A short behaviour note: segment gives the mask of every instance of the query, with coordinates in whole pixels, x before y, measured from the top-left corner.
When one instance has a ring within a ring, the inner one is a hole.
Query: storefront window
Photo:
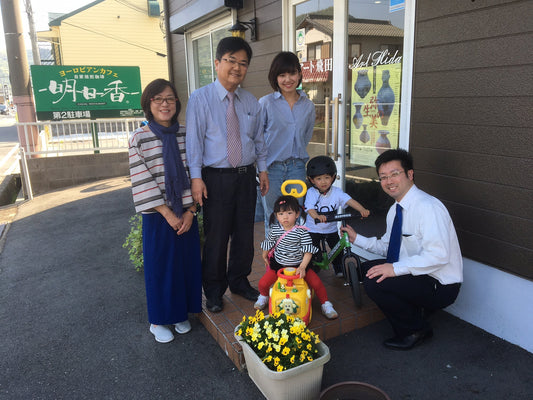
[[[186,32],[186,37],[189,93],[216,80],[216,72],[214,68],[214,62],[216,54],[216,48],[220,40],[225,37],[230,36],[229,29],[231,26],[231,17],[229,12],[217,18],[209,20],[209,22],[200,24]]]
[[[210,32],[204,36],[192,41],[193,46],[193,50],[195,78],[195,88],[201,87],[213,82],[216,78],[214,67],[214,62],[216,54],[216,47],[219,41],[228,35],[228,27],[227,27]]]
[[[308,148],[310,157],[321,154],[336,154],[341,151],[334,148],[335,137],[344,138],[344,150],[339,158],[343,161],[345,190],[368,207],[375,214],[381,215],[375,225],[380,226],[371,232],[377,235],[384,226],[384,215],[390,204],[390,200],[382,191],[378,183],[374,163],[377,156],[387,149],[398,147],[400,135],[409,133],[400,131],[400,113],[404,39],[405,12],[402,1],[336,0],[293,0],[294,36],[294,49],[301,61],[303,73],[302,88],[316,105],[317,119],[313,138]],[[336,97],[346,116],[345,124],[337,124],[341,134],[334,132],[334,107],[326,105]],[[345,9],[346,2],[348,6],[347,24],[341,33],[334,19],[340,17],[335,8]],[[335,74],[345,77],[341,81],[345,87],[333,87]],[[333,45],[335,40],[344,41],[340,48]],[[337,61],[346,55],[347,59],[345,66]],[[399,3],[400,7],[392,7],[392,3]]]

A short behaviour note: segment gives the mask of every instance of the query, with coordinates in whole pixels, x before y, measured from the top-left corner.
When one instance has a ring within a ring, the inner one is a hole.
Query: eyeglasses
[[[238,66],[244,68],[242,69],[247,69],[249,65],[247,62],[239,62],[234,59],[229,58],[222,58],[222,60],[230,64],[231,64],[232,67]]]
[[[383,175],[379,176],[379,180],[382,182],[387,181],[390,179],[394,179],[400,176],[403,172],[404,171],[400,171],[396,170],[389,175]]]
[[[164,98],[164,97],[157,96],[153,98],[150,99],[156,104],[161,104],[165,102],[168,104],[176,103],[177,99],[176,97],[172,97],[174,96]]]

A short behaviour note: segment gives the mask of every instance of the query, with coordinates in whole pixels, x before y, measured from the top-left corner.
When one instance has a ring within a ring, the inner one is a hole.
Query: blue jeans
[[[263,206],[265,222],[265,235],[268,235],[269,227],[269,220],[272,213],[274,204],[277,198],[281,196],[281,185],[286,180],[297,179],[306,182],[306,176],[305,161],[301,159],[290,159],[285,161],[272,163],[268,168],[269,190],[265,197],[261,196]],[[292,187],[301,192],[301,187],[298,185],[287,185],[285,189],[289,194]],[[298,199],[300,204],[303,205],[303,197]]]

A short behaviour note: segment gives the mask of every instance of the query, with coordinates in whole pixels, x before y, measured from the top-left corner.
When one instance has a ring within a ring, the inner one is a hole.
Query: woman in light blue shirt
[[[305,165],[308,159],[307,146],[312,137],[315,120],[315,108],[313,102],[309,100],[304,92],[296,89],[302,81],[302,74],[300,62],[297,56],[291,52],[281,52],[273,59],[268,77],[274,92],[261,98],[258,102],[261,104],[264,120],[264,137],[267,150],[267,170],[269,175],[270,187],[268,192],[262,199],[265,221],[265,230],[268,234],[268,221],[273,209],[274,202],[281,194],[281,185],[285,180],[294,179],[305,181],[306,177]],[[290,192],[291,184],[286,189]]]

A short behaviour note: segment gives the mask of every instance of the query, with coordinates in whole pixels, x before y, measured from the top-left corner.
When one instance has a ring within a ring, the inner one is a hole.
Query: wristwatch
[[[187,209],[187,211],[189,211],[192,215],[196,217],[198,215],[198,211],[191,211],[191,209]]]

